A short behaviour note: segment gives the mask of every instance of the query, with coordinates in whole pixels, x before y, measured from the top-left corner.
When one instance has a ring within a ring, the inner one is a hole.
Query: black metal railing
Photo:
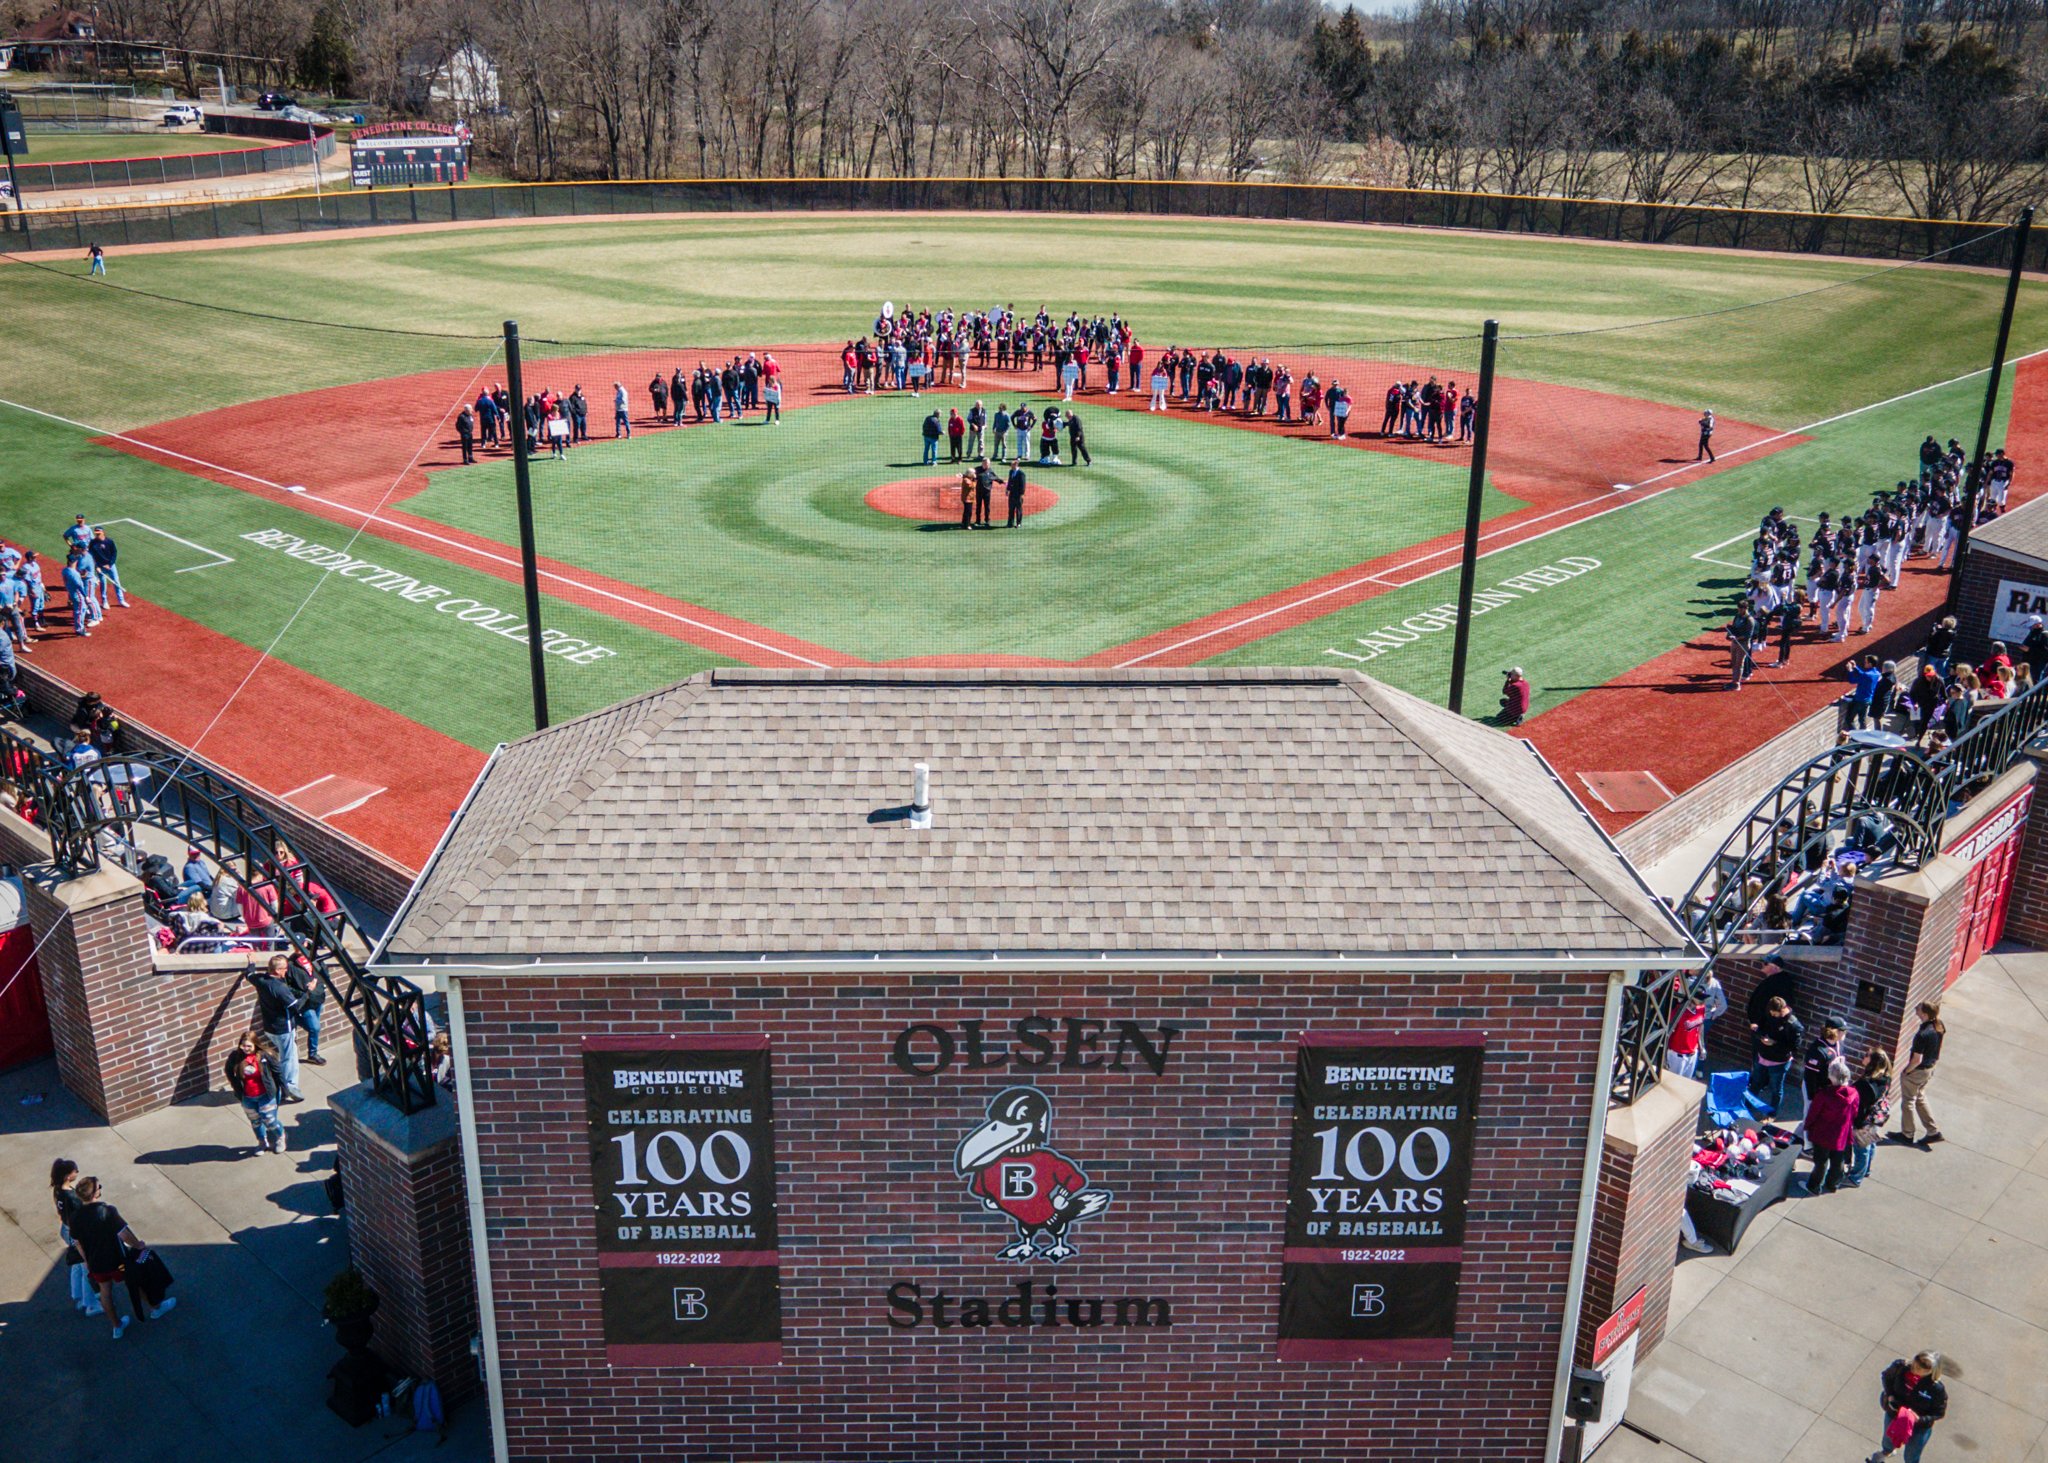
[[[14,733],[0,730],[0,761],[21,788],[40,828],[49,835],[55,865],[70,877],[93,872],[111,861],[138,873],[137,829],[154,828],[201,850],[234,878],[293,956],[303,961],[334,997],[353,1029],[359,1074],[402,1112],[413,1113],[435,1104],[425,992],[403,977],[368,971],[362,961],[371,946],[337,897],[319,898],[328,888],[310,862],[293,849],[263,807],[233,782],[186,759],[157,754],[120,754],[71,767]]]
[[[1931,759],[1953,804],[1960,804],[2009,768],[2022,752],[2035,743],[2048,727],[2048,679],[2043,679],[2019,697],[1995,703],[1976,703],[1976,710],[1995,705],[1995,709],[1984,713],[1955,741]]]
[[[1930,757],[1913,748],[1847,744],[1822,753],[1796,769],[1758,803],[1724,843],[1674,910],[1710,958],[1688,982],[1667,971],[1648,973],[1624,992],[1620,1034],[1612,1077],[1613,1102],[1627,1105],[1656,1083],[1682,1003],[1679,992],[1701,990],[1714,960],[1733,944],[1783,943],[1790,921],[1768,917],[1794,886],[1821,868],[1840,843],[1851,840],[1896,872],[1916,868],[1939,852],[1948,817],[2048,737],[2048,679],[2014,699],[1975,705],[1980,717],[1960,738]]]

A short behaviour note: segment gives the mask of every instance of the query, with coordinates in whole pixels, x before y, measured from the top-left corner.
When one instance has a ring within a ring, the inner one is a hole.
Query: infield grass
[[[1084,409],[1093,467],[1030,467],[1029,478],[1058,494],[1059,503],[1012,531],[967,532],[876,512],[863,499],[878,484],[960,471],[920,465],[920,424],[930,403],[895,397],[806,406],[771,428],[755,417],[740,423],[586,444],[532,468],[541,553],[871,660],[979,652],[1076,659],[1166,626],[1453,531],[1463,523],[1467,474],[1463,468],[1133,411]],[[406,509],[505,543],[517,543],[509,462],[438,472]],[[1500,493],[1487,494],[1488,517],[1519,506]],[[946,487],[942,501],[956,514],[956,490]],[[1004,498],[998,486],[993,512],[1000,524]]]

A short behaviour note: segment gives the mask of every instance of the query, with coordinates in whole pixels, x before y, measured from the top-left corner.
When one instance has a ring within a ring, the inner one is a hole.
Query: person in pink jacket
[[[1860,1101],[1847,1064],[1837,1058],[1827,1070],[1827,1084],[1809,1101],[1805,1121],[1807,1140],[1815,1152],[1815,1163],[1807,1178],[1807,1193],[1834,1193],[1845,1178]]]

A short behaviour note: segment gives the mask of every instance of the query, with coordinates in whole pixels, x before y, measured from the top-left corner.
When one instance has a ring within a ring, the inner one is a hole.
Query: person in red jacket
[[[1521,725],[1530,708],[1532,689],[1521,667],[1511,667],[1505,673],[1499,720],[1502,726],[1512,727]]]
[[[225,1059],[224,1072],[230,1088],[240,1101],[255,1133],[258,1152],[283,1153],[285,1140],[284,1130],[277,1114],[284,1090],[284,1079],[278,1063],[279,1050],[272,1038],[260,1029],[243,1031],[236,1049]]]
[[[1703,995],[1693,996],[1685,993],[1685,976],[1676,977],[1681,1004],[1680,1011],[1667,1047],[1666,1067],[1681,1077],[1692,1078],[1698,1066],[1706,1021],[1706,1003]]]
[[[1859,1095],[1851,1083],[1852,1075],[1846,1063],[1837,1059],[1828,1067],[1827,1086],[1815,1094],[1808,1105],[1805,1121],[1807,1140],[1816,1153],[1815,1165],[1807,1177],[1807,1194],[1835,1193],[1846,1176],[1859,1105]]]

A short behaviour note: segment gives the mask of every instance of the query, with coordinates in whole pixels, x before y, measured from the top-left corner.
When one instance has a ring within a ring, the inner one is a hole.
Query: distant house
[[[449,113],[465,117],[486,113],[499,107],[500,91],[498,68],[485,52],[472,41],[455,46],[427,45],[411,47],[403,57],[404,98],[408,109],[424,113]]]
[[[54,7],[7,39],[4,45],[12,51],[12,69],[28,72],[90,68],[97,32],[95,18],[86,12],[62,7]]]

